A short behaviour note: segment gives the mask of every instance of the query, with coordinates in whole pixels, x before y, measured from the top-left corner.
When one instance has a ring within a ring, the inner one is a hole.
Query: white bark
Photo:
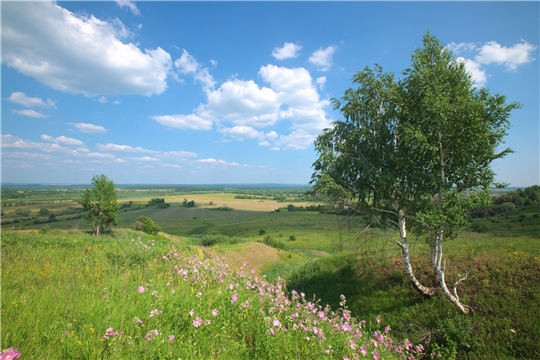
[[[416,277],[410,261],[409,246],[407,238],[406,225],[406,221],[403,210],[399,208],[398,213],[398,221],[401,243],[398,243],[402,250],[402,254],[405,268],[408,275],[411,281],[420,292],[425,295],[432,296],[438,292],[438,288],[427,287],[421,284],[419,280]]]

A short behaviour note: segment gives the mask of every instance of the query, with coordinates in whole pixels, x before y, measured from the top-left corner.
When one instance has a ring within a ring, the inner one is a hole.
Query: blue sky
[[[117,2],[2,2],[2,63],[1,68],[2,182],[37,183],[89,183],[93,175],[105,174],[119,184],[190,184],[269,183],[308,184],[313,170],[311,166],[317,157],[312,144],[317,135],[341,115],[333,110],[328,99],[341,96],[356,72],[377,63],[398,76],[410,63],[410,55],[421,43],[423,34],[429,30],[466,62],[478,86],[486,87],[524,105],[513,113],[506,144],[516,152],[492,164],[498,180],[518,187],[539,184],[539,2],[137,2],[121,1]]]

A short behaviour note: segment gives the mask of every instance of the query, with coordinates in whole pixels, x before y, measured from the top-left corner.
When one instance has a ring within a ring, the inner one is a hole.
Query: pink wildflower
[[[275,319],[273,322],[273,324],[276,328],[277,327],[281,326],[281,324],[279,320]]]
[[[245,309],[249,308],[249,301],[248,300],[244,303],[243,307],[244,305],[244,308],[247,308]]]
[[[136,323],[141,324],[143,323],[141,319],[139,318],[137,318],[135,319]]]
[[[151,294],[153,296],[155,296],[157,292],[156,290],[153,290]]]
[[[231,301],[231,303],[233,303],[237,301],[239,296],[238,293],[236,293],[232,296]]]
[[[0,360],[11,360],[20,358],[21,355],[18,349],[10,348],[9,348],[0,354]]]
[[[197,316],[193,322],[193,326],[197,328],[202,325],[202,319]]]
[[[373,358],[374,360],[378,360],[380,359],[380,355],[377,353],[373,353]]]
[[[137,289],[138,292],[141,293],[145,292],[146,289],[142,286],[139,286]]]
[[[367,354],[367,349],[365,345],[362,345],[360,351],[363,356],[366,356]]]
[[[175,336],[173,335],[169,335],[168,338],[169,338],[168,342],[171,344],[173,344],[173,343]]]
[[[377,316],[376,319],[377,323],[381,323],[381,320],[379,316]]]
[[[215,309],[213,309],[212,312],[212,314],[214,317],[218,315],[218,311]]]
[[[192,310],[194,309],[190,310],[189,315],[192,316],[194,315],[194,310]]]

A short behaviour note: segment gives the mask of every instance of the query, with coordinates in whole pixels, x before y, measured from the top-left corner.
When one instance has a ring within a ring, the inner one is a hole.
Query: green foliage
[[[39,213],[40,216],[45,216],[49,215],[49,210],[45,208],[40,208]]]
[[[270,235],[266,235],[262,241],[265,245],[278,249],[285,249],[286,247],[284,243],[278,240],[276,240],[272,237]]]
[[[92,180],[93,189],[86,188],[78,202],[83,206],[83,211],[82,218],[88,222],[93,227],[95,236],[98,236],[112,224],[117,225],[120,220],[117,215],[119,207],[117,200],[118,196],[113,181],[108,179],[105,175],[99,176],[95,175]]]
[[[150,206],[162,204],[166,203],[164,198],[152,198],[147,204]]]
[[[437,330],[436,334],[438,339],[432,344],[432,351],[441,355],[443,359],[455,359],[459,351],[466,353],[470,351],[471,347],[472,324],[470,318],[466,318],[462,316],[457,316],[449,313],[445,318],[436,320]]]
[[[195,207],[195,203],[194,200],[189,201],[186,199],[184,199],[182,205],[182,206],[187,207]]]
[[[259,230],[259,235],[263,235],[266,234],[266,230],[262,228]]]
[[[236,237],[229,237],[225,235],[217,234],[208,234],[210,235],[205,235],[201,240],[200,244],[203,246],[208,247],[221,243],[228,244],[234,244],[242,242],[244,242],[244,240],[240,238]]]
[[[294,235],[290,235],[289,237],[289,241],[296,241],[296,236]]]
[[[30,216],[31,211],[27,209],[16,209],[15,212],[15,216],[20,217],[26,217]]]
[[[476,222],[473,222],[470,226],[471,230],[480,233],[487,233],[489,230],[488,226],[484,224]]]
[[[135,230],[140,231],[142,231],[148,234],[157,234],[161,229],[153,220],[145,216],[139,216],[136,221],[134,225]]]

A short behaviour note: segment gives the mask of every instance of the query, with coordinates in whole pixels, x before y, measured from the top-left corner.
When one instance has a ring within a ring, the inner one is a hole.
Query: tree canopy
[[[373,216],[374,220],[396,231],[400,236],[391,238],[402,250],[406,270],[411,280],[422,293],[432,295],[440,290],[463,311],[467,312],[468,308],[459,302],[456,287],[463,278],[456,283],[452,294],[447,288],[444,278],[444,266],[441,262],[443,235],[452,236],[467,223],[468,211],[489,201],[488,187],[494,183],[494,174],[490,166],[491,162],[510,153],[510,149],[498,150],[508,129],[510,112],[521,105],[514,103],[507,104],[505,96],[491,93],[487,89],[476,86],[463,61],[458,60],[438,39],[427,32],[423,39],[423,48],[413,51],[411,66],[403,72],[403,78],[396,80],[394,74],[383,72],[382,66],[376,65],[373,70],[367,67],[353,76],[353,81],[359,88],[346,90],[342,99],[332,99],[333,105],[344,115],[344,120],[336,121],[315,140],[315,148],[318,153],[312,177],[315,190],[328,196],[338,203],[348,205]],[[432,262],[438,284],[436,288],[428,288],[419,283],[410,264],[407,230],[412,230],[419,235],[424,233],[432,248]]]
[[[99,236],[104,231],[112,224],[117,225],[120,220],[117,215],[119,207],[117,200],[117,194],[113,180],[108,179],[105,175],[97,175],[92,178],[93,189],[86,188],[78,202],[83,206],[83,211],[82,218],[92,225],[95,236]]]

